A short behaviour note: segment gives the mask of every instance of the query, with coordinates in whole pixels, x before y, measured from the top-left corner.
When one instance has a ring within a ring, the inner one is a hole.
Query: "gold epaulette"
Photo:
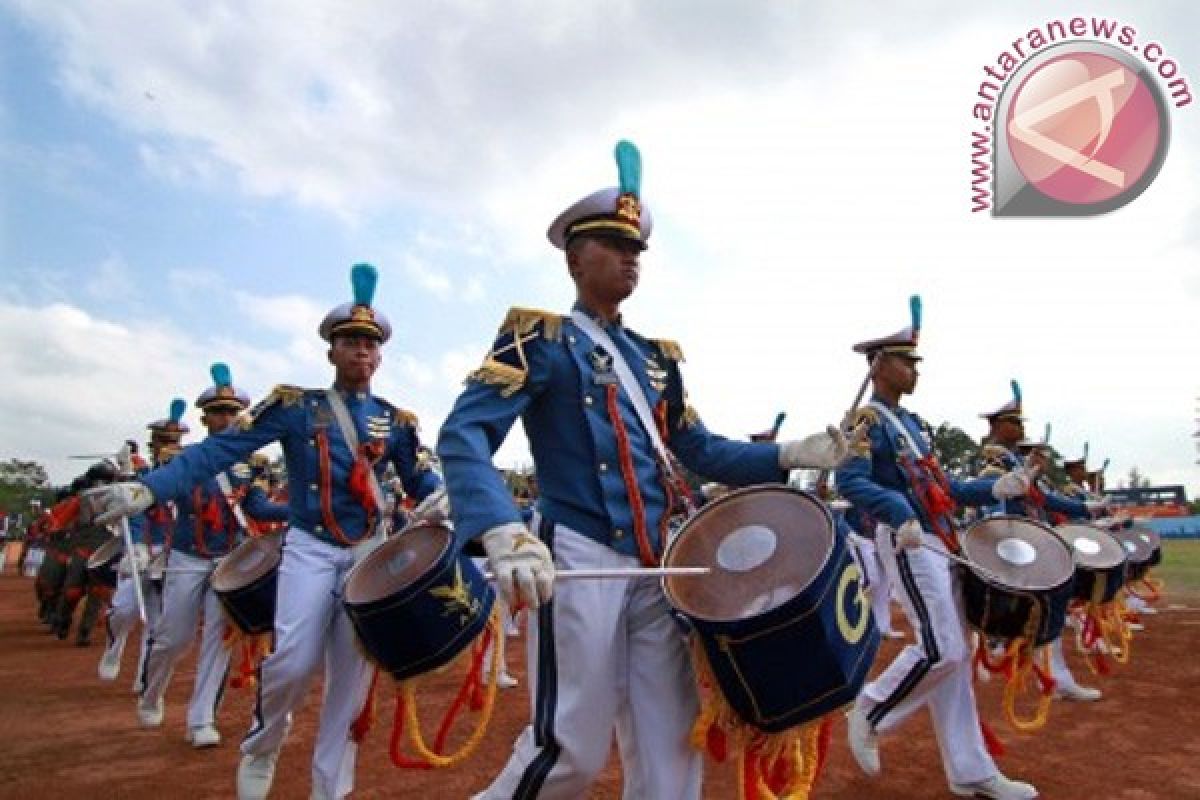
[[[415,429],[418,427],[418,419],[416,414],[407,410],[399,408],[393,408],[393,415],[394,421],[397,425],[411,427]]]
[[[680,345],[676,341],[667,339],[651,339],[650,341],[657,346],[664,356],[669,359],[678,363],[684,362],[684,356]]]
[[[700,423],[700,416],[694,407],[686,403],[684,409],[680,417],[678,425],[682,429],[689,429]]]
[[[1009,453],[1008,449],[1000,445],[989,444],[982,446],[981,455],[984,460],[988,462],[1002,462],[1005,456]]]
[[[236,478],[245,480],[251,478],[252,473],[249,464],[238,462],[231,467],[229,471]]]
[[[508,311],[500,327],[493,347],[481,366],[468,375],[467,381],[482,383],[499,387],[502,396],[509,397],[521,389],[527,378],[529,366],[524,346],[539,335],[534,329],[540,327],[540,336],[549,341],[557,341],[561,339],[563,317],[559,314],[533,309],[514,307]]]
[[[239,416],[238,423],[240,429],[247,430],[251,428],[258,417],[267,409],[278,402],[283,408],[300,403],[306,390],[299,386],[280,384],[274,387],[269,394],[253,407]]]
[[[538,323],[542,323],[542,337],[550,341],[559,341],[561,337],[562,323],[563,319],[562,315],[543,310],[517,307],[512,307],[507,313],[498,331],[499,336],[509,333],[519,336],[527,334],[535,328]]]
[[[851,430],[853,434],[849,446],[857,457],[871,457],[871,446],[869,431],[880,423],[879,414],[875,409],[868,406],[857,408],[854,414]]]

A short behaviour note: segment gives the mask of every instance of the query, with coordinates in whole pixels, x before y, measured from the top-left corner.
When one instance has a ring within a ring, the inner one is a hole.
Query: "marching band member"
[[[782,481],[791,467],[834,467],[846,453],[845,439],[835,430],[785,444],[733,442],[709,432],[684,397],[678,344],[644,337],[628,328],[619,308],[637,287],[652,216],[640,199],[640,155],[624,141],[616,149],[621,186],[589,194],[563,211],[548,229],[549,242],[562,251],[578,297],[570,315],[516,308],[510,310],[483,365],[472,374],[441,431],[438,443],[459,543],[479,537],[508,607],[537,610],[528,637],[533,722],[519,736],[508,764],[479,798],[580,798],[606,763],[615,731],[620,745],[627,797],[667,800],[700,797],[702,759],[688,742],[698,703],[687,648],[657,579],[639,578],[553,584],[556,569],[628,567],[659,564],[672,514],[681,508],[682,496],[672,455],[701,475],[734,485]],[[531,532],[491,459],[519,417],[529,438],[539,492]]]
[[[136,551],[132,557],[137,563],[147,618],[142,628],[136,674],[134,680],[134,693],[140,696],[145,689],[145,668],[153,631],[161,610],[161,580],[154,580],[143,571],[157,555],[172,541],[177,515],[175,504],[169,501],[156,504],[130,519],[130,528]],[[117,587],[106,620],[107,646],[98,666],[100,680],[111,681],[119,676],[122,656],[128,635],[137,621],[139,615],[132,575],[119,570]],[[182,398],[173,398],[167,417],[154,421],[147,426],[150,432],[149,452],[155,466],[162,466],[181,449],[182,438],[190,429],[182,420],[187,404]],[[134,460],[134,475],[145,474],[150,467],[143,462],[140,468]]]
[[[873,776],[881,773],[877,737],[894,729],[923,705],[929,708],[951,791],[959,796],[1015,800],[1037,797],[1034,786],[1006,778],[997,768],[984,745],[972,685],[971,655],[954,574],[945,558],[930,549],[958,549],[951,514],[955,501],[979,505],[1025,493],[1029,484],[1023,474],[1011,473],[995,480],[954,481],[946,479],[932,454],[929,428],[918,416],[898,405],[902,396],[913,392],[917,382],[919,310],[914,297],[913,325],[893,335],[856,344],[854,350],[867,356],[874,392],[870,405],[859,413],[859,423],[869,425],[869,440],[836,474],[839,492],[882,523],[876,538],[881,556],[897,587],[917,641],[907,646],[875,680],[865,686],[848,715],[848,739],[852,754],[865,773]]]
[[[1018,469],[1035,476],[1033,487],[1026,496],[1009,499],[1000,504],[1003,513],[1027,517],[1053,525],[1055,520],[1091,519],[1094,512],[1100,512],[1105,504],[1066,496],[1053,490],[1045,476],[1048,466],[1048,449],[1045,444],[1026,440],[1025,435],[1022,396],[1018,382],[1011,381],[1013,398],[993,411],[980,414],[990,425],[984,449],[985,466],[981,476],[994,476]],[[1049,643],[1051,671],[1055,682],[1055,697],[1088,702],[1100,699],[1102,692],[1097,688],[1081,686],[1070,670],[1065,659],[1061,635]]]
[[[81,503],[74,521],[74,535],[57,616],[58,626],[56,632],[59,639],[67,638],[77,605],[83,600],[84,606],[77,630],[75,644],[79,646],[90,646],[90,635],[98,617],[110,601],[111,590],[95,581],[88,569],[88,562],[94,552],[111,538],[106,528],[93,522],[91,508]],[[88,469],[82,479],[81,492],[111,483],[118,475],[116,466],[110,462],[99,462]]]
[[[236,464],[226,471],[222,470],[182,492],[158,495],[164,500],[173,497],[178,517],[170,543],[159,618],[152,631],[145,671],[145,685],[138,704],[138,719],[144,728],[162,725],[165,694],[176,664],[195,639],[198,621],[204,619],[194,687],[187,713],[187,739],[196,748],[214,747],[221,741],[215,720],[230,662],[230,651],[224,642],[227,624],[220,602],[208,583],[220,557],[228,554],[244,534],[246,516],[265,519],[286,519],[288,508],[269,502],[262,490],[250,485],[250,470],[245,464]],[[214,363],[211,370],[214,383],[195,401],[211,440],[230,428],[239,413],[249,405],[249,396],[234,387],[227,365]],[[158,471],[144,475],[145,481],[163,473]]]
[[[140,482],[117,485],[109,499],[112,516],[136,513],[158,498],[176,497],[273,441],[282,443],[289,485],[289,527],[279,570],[273,650],[261,666],[258,700],[237,773],[237,793],[241,800],[266,798],[293,713],[305,699],[312,676],[324,660],[325,690],[312,767],[312,798],[342,798],[352,790],[357,749],[349,730],[365,699],[372,673],[355,640],[352,626],[339,598],[348,570],[383,539],[377,526],[385,506],[379,483],[388,464],[394,465],[407,493],[420,501],[441,485],[435,473],[417,468],[416,417],[371,394],[370,382],[381,362],[381,346],[392,334],[389,321],[371,306],[378,272],[368,264],[353,267],[354,302],[337,306],[320,323],[319,333],[329,344],[328,357],[335,371],[333,386],[328,390],[281,385],[240,420],[239,429],[224,432],[186,449],[166,466],[148,473]]]

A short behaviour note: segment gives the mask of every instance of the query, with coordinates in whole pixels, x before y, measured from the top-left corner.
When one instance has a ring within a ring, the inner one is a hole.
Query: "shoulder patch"
[[[479,382],[499,387],[502,396],[508,397],[516,393],[523,386],[528,375],[529,366],[525,351],[526,346],[533,340],[541,338],[551,341],[561,340],[563,316],[549,312],[532,309],[513,307],[507,313],[489,353],[481,366],[468,375],[467,382]]]
[[[292,385],[278,384],[262,400],[250,409],[239,416],[238,423],[240,429],[245,430],[252,428],[255,420],[266,410],[277,403],[285,408],[300,403],[306,391],[304,388]]]
[[[685,361],[681,347],[676,341],[667,339],[649,339],[662,353],[667,358],[673,361],[681,363]]]

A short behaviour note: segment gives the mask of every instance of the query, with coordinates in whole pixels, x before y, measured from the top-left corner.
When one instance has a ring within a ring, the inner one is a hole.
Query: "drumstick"
[[[135,595],[136,604],[141,622],[145,625],[148,621],[145,598],[143,593],[132,535],[127,517],[122,516],[118,523],[121,535],[124,541],[124,547],[129,559]]]
[[[709,575],[713,570],[708,567],[636,567],[632,568],[563,569],[555,571],[555,578],[564,580],[583,579],[607,579],[661,577],[679,577]],[[485,572],[483,577],[489,581],[495,581],[494,573]]]

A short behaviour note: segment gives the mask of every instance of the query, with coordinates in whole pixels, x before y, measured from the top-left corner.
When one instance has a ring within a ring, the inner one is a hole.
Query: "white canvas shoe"
[[[1010,780],[1002,774],[998,773],[989,779],[967,784],[959,784],[951,783],[950,788],[953,794],[963,797],[982,798],[986,800],[1033,800],[1039,796],[1036,788],[1029,784],[1023,782]]]
[[[243,755],[239,763],[237,774],[237,794],[238,800],[266,800],[271,787],[279,750],[269,753],[257,755]]]
[[[106,649],[100,660],[98,667],[98,675],[101,680],[106,681],[113,681],[118,677],[121,665],[120,660],[120,653],[116,652],[111,649]]]
[[[1088,687],[1084,687],[1077,684],[1060,684],[1055,691],[1055,697],[1062,699],[1086,702],[1092,702],[1098,700],[1102,697],[1102,693],[1099,689]]]
[[[140,701],[137,708],[137,715],[140,725],[145,728],[153,728],[161,726],[164,715],[164,701],[160,698],[154,706],[148,706]]]
[[[880,775],[881,769],[877,738],[867,717],[866,711],[856,707],[847,712],[847,734],[848,742],[852,755],[859,766],[865,774],[871,777]]]
[[[189,730],[187,738],[194,748],[199,749],[214,747],[220,744],[221,738],[218,730],[212,725],[205,725],[192,728]]]

